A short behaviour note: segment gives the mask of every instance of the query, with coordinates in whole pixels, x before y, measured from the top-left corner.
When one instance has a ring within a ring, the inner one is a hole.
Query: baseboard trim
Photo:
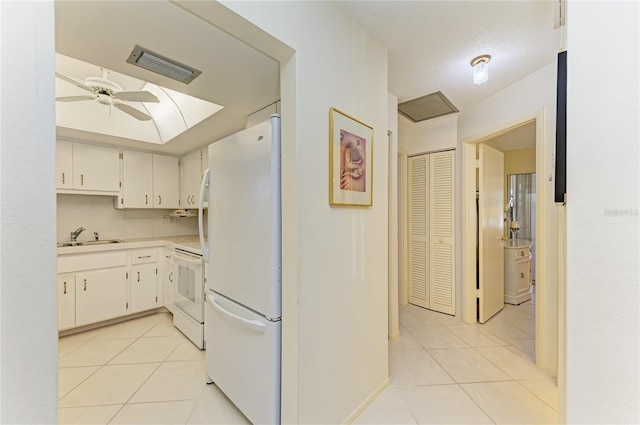
[[[373,391],[358,407],[342,424],[352,424],[377,398],[390,384],[390,379],[387,377],[380,385],[380,386]]]

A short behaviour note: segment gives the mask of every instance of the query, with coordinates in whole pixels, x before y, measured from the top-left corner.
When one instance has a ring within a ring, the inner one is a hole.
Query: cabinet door
[[[176,209],[180,208],[179,199],[179,161],[177,157],[155,154],[153,154],[153,204],[154,208]]]
[[[166,308],[173,313],[173,287],[175,279],[174,279],[172,250],[167,250],[165,253],[163,288],[163,299],[165,308]]]
[[[75,322],[76,307],[75,304],[75,275],[59,275],[57,278],[57,292],[58,314],[58,330],[62,330],[74,327],[76,323]]]
[[[133,313],[147,310],[158,307],[157,296],[157,263],[148,263],[132,266],[130,280],[130,308],[129,313]]]
[[[201,172],[201,150],[199,150],[182,157],[180,168],[180,207],[186,209],[193,209],[198,208],[198,203],[200,184]]]
[[[113,148],[89,145],[78,143],[73,143],[73,173],[74,189],[97,191],[119,192],[120,173],[119,149]]]
[[[76,273],[76,326],[80,326],[126,315],[127,313],[127,270],[124,266],[79,273]]]
[[[133,151],[124,151],[122,158],[122,180],[121,197],[119,206],[125,208],[153,208],[153,183],[152,179],[153,171],[152,154]]]
[[[73,143],[66,141],[56,141],[56,188],[61,189],[73,189]]]

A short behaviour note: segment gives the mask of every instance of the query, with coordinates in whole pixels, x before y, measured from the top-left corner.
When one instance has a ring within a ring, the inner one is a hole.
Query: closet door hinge
[[[481,160],[477,159],[475,161],[475,168],[480,168],[480,161]]]

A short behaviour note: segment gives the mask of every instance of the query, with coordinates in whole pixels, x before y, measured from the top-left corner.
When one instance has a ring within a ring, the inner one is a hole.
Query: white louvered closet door
[[[430,309],[428,280],[429,270],[429,198],[428,194],[429,188],[429,155],[423,155],[409,158],[408,164],[409,186],[409,303]]]
[[[454,229],[454,151],[434,153],[430,155],[430,169],[429,214],[431,219],[429,229],[429,265],[429,289],[430,309],[449,314],[455,314]]]

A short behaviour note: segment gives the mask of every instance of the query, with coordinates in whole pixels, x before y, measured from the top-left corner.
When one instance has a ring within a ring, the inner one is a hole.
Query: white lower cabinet
[[[156,263],[135,265],[131,268],[130,289],[130,308],[129,313],[134,313],[154,308],[158,306],[157,287],[157,267]]]
[[[58,319],[58,329],[62,330],[74,327],[76,325],[75,288],[75,275],[71,274],[58,275],[57,282]]]
[[[58,331],[92,324],[164,306],[164,281],[158,277],[160,275],[158,259],[165,248],[152,247],[152,248],[110,251],[58,256],[58,269],[60,273],[57,278],[58,294]]]
[[[76,285],[76,326],[80,326],[107,320],[127,314],[127,267],[122,267],[110,268],[76,273],[75,277]]]

